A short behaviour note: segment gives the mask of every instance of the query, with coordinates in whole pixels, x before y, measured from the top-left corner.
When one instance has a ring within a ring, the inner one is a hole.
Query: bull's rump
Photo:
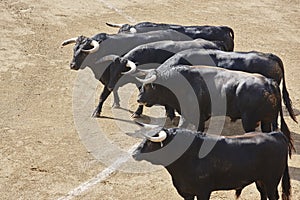
[[[197,159],[196,163],[191,164],[190,166],[196,166],[197,176],[197,181],[200,187],[208,184],[215,190],[227,190],[240,188],[258,180],[263,180],[270,179],[279,182],[286,165],[288,149],[288,144],[285,136],[280,131],[267,134],[263,133],[248,133],[241,136],[233,137],[223,137],[218,139],[208,136],[203,137],[203,141],[209,140],[217,143],[215,145],[207,156],[201,159]],[[198,152],[200,152],[201,144],[198,147]]]

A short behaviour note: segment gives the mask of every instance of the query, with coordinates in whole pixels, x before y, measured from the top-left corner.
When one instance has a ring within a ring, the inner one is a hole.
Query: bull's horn
[[[130,68],[130,70],[126,72],[122,72],[122,74],[131,74],[135,72],[136,71],[136,67],[135,63],[129,60],[127,60],[127,62],[126,67]]]
[[[137,33],[137,30],[136,29],[132,27],[131,29],[130,27],[130,32],[133,33]]]
[[[143,76],[145,76],[152,71],[154,70],[152,69],[138,69],[136,70],[139,76],[145,75]]]
[[[112,27],[116,28],[120,28],[126,24],[115,24],[106,22],[106,25]]]
[[[113,61],[120,56],[115,55],[108,55],[106,56],[105,56],[99,59],[96,63],[96,64],[101,63],[107,61]]]
[[[167,133],[165,131],[161,130],[158,134],[158,136],[156,137],[146,136],[147,139],[153,142],[163,142],[167,137]]]
[[[78,37],[74,38],[71,38],[62,42],[61,47],[65,46],[72,43],[76,43],[76,42],[78,38]]]
[[[136,72],[129,75],[131,75],[137,77],[142,76],[146,76],[149,72],[153,71],[153,69],[143,70],[145,69],[141,70],[143,69],[136,69]]]
[[[86,50],[82,49],[83,52],[90,53],[94,53],[98,51],[100,45],[99,44],[96,40],[92,40],[91,45],[92,47],[93,45],[93,48],[88,50]]]
[[[135,77],[137,80],[144,84],[153,83],[157,78],[157,76],[156,75],[152,75],[152,76],[146,79],[141,79],[137,77]]]

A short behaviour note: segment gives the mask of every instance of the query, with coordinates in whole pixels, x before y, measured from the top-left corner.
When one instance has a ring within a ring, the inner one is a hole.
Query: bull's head
[[[109,90],[113,90],[116,84],[122,76],[122,75],[127,74],[133,74],[136,70],[136,64],[129,60],[116,55],[109,55],[104,57],[103,57],[96,62],[97,64],[102,62],[111,61],[111,64],[109,65],[110,73],[110,80],[107,87],[108,87]]]
[[[133,158],[138,161],[145,160],[151,162],[152,164],[156,164],[160,165],[167,166],[175,162],[184,155],[187,150],[192,144],[194,140],[199,133],[195,134],[187,129],[181,129],[175,128],[165,129],[156,125],[150,125],[151,126],[156,126],[156,128],[150,128],[151,130],[145,133],[139,131],[145,138],[133,153]],[[149,125],[141,123],[136,123],[146,129]]]
[[[114,28],[119,28],[119,29],[118,33],[127,32],[133,33],[137,33],[137,31],[134,27],[134,26],[127,24],[120,24],[106,23],[106,25],[107,25]]]
[[[142,87],[140,90],[139,96],[137,101],[139,102],[137,103],[144,105],[148,107],[150,107],[156,104],[160,104],[160,94],[163,93],[164,89],[164,87],[160,85],[155,83],[155,82],[157,78],[156,71],[154,68],[153,70],[145,71],[147,75],[146,75],[145,79],[143,79],[136,77],[136,79],[142,83],[143,83]]]
[[[160,162],[156,159],[160,157],[154,154],[150,154],[162,148],[168,144],[172,139],[175,136],[168,130],[161,127],[158,127],[151,130],[152,131],[147,131],[147,133],[142,133],[142,134],[145,138],[142,142],[133,153],[133,158],[138,161],[142,160],[146,160],[154,164],[163,164]],[[135,122],[139,125],[144,127],[148,125],[146,125],[141,123]],[[154,155],[156,157],[151,157]]]
[[[73,58],[70,64],[70,68],[76,70],[78,70],[86,57],[90,54],[97,52],[99,48],[99,43],[95,40],[88,38],[84,36],[79,36],[79,37],[66,40],[62,43],[62,46],[65,46],[69,44],[75,43],[74,50]]]

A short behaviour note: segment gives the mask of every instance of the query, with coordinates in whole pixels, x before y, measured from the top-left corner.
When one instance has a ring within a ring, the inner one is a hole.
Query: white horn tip
[[[153,142],[163,142],[167,137],[167,133],[163,130],[162,130],[158,133],[158,137],[150,137],[150,140]]]
[[[133,33],[137,33],[137,30],[134,28],[130,28],[130,32]]]

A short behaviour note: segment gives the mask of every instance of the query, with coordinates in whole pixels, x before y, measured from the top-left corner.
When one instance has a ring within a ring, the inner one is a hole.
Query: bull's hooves
[[[141,118],[141,115],[134,113],[130,116],[133,118]]]
[[[112,108],[116,108],[116,109],[120,108],[120,105],[118,104],[114,104],[113,103]]]
[[[101,118],[101,117],[100,113],[95,113],[91,116],[94,118]]]

